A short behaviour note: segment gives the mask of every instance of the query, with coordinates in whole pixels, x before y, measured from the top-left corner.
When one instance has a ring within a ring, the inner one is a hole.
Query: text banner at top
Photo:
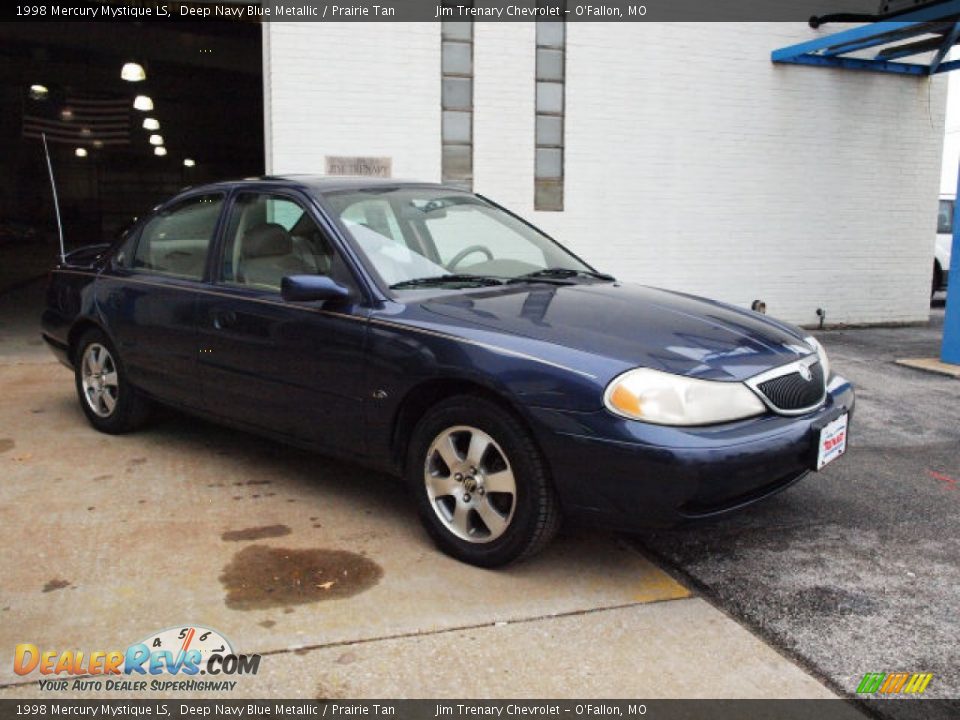
[[[298,2],[294,0],[271,2],[68,2],[42,2],[6,5],[0,13],[5,20],[50,22],[55,21],[147,21],[344,22],[432,22],[454,21],[509,22],[558,21],[575,22],[664,22],[668,21],[787,22],[807,22],[811,17],[840,12],[872,15],[879,10],[880,0],[617,0],[587,3],[528,0],[501,2],[487,0],[353,0],[349,2]]]

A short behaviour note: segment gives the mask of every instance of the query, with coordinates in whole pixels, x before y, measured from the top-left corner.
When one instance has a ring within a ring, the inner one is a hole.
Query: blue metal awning
[[[897,19],[869,18],[874,21],[864,25],[773,51],[771,58],[774,63],[803,65],[888,73],[924,77],[960,69],[960,60],[946,60],[949,51],[960,39],[960,0],[943,0],[889,16]],[[956,203],[954,220],[950,278],[941,353],[942,362],[960,365],[960,203]],[[850,17],[837,15],[829,20],[845,21]],[[812,19],[811,26],[819,26],[819,20]],[[958,197],[960,197],[960,177],[958,177]]]
[[[774,50],[771,57],[772,61],[778,63],[840,68],[920,76],[926,76],[960,69],[960,60],[945,61],[948,52],[960,38],[960,0],[948,0],[896,15],[897,21],[881,20],[806,42]],[[932,53],[928,59],[917,58]]]

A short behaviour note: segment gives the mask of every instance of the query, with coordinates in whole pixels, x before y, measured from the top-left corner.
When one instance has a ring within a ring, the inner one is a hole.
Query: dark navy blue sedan
[[[483,197],[439,184],[306,176],[228,182],[189,189],[153,211],[113,245],[76,250],[53,270],[42,334],[57,356],[74,370],[81,406],[95,429],[112,434],[139,428],[157,402],[403,476],[416,498],[424,525],[441,549],[462,560],[484,566],[500,565],[534,553],[553,537],[563,516],[577,516],[625,530],[717,515],[773,494],[843,454],[855,395],[849,382],[832,373],[821,344],[801,330],[759,314],[688,295],[622,283],[588,265],[535,227]]]

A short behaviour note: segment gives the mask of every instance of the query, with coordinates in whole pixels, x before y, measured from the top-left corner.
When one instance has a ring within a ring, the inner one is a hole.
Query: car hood
[[[440,316],[461,324],[479,326],[516,336],[523,336],[622,362],[628,366],[644,366],[686,376],[720,380],[742,380],[813,352],[802,340],[802,331],[766,317],[717,302],[680,293],[617,282],[561,285],[534,284],[505,286],[473,292],[445,295],[421,301],[420,309],[433,317]]]

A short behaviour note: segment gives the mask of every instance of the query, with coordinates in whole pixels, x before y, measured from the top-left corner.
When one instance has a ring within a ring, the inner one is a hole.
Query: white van
[[[934,266],[932,280],[932,293],[947,289],[949,271],[950,267],[951,250],[953,239],[953,224],[955,196],[951,195],[940,195],[937,223],[937,232],[935,246]]]

